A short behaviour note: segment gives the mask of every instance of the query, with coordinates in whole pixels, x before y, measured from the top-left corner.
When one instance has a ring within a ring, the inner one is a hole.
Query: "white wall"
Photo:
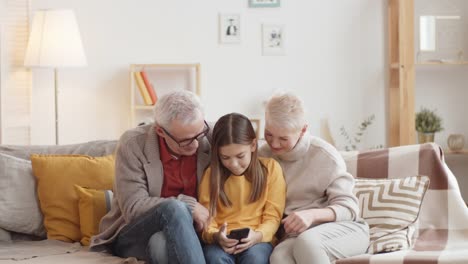
[[[328,117],[333,135],[339,146],[343,144],[342,138],[339,134],[339,128],[342,124],[352,133],[364,117],[376,114],[376,122],[369,129],[365,145],[385,144],[386,136],[385,120],[387,71],[386,50],[386,0],[305,0],[281,1],[281,8],[248,8],[248,0],[209,0],[202,1],[180,0],[142,0],[138,1],[122,0],[77,1],[65,0],[32,0],[32,10],[47,8],[71,8],[75,10],[88,60],[88,66],[84,68],[59,70],[60,104],[60,140],[61,144],[80,142],[97,139],[116,139],[127,128],[129,119],[129,80],[128,69],[130,63],[175,63],[200,62],[202,67],[202,99],[206,106],[207,120],[215,120],[223,114],[234,111],[243,113],[253,118],[263,116],[262,102],[276,89],[291,90],[303,97],[310,113],[309,117],[312,134],[319,134],[319,119]],[[33,120],[33,144],[53,143],[53,92],[52,73],[42,69],[34,73]],[[284,24],[286,31],[286,56],[261,56],[261,27],[262,23]],[[220,13],[241,13],[242,41],[240,45],[218,45],[218,15]]]

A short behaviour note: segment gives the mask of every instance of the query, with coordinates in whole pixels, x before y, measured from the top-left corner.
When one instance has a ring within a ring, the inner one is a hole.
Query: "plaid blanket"
[[[358,178],[400,178],[418,175],[427,175],[431,181],[422,204],[418,221],[416,225],[417,231],[415,235],[412,249],[381,254],[371,255],[367,254],[339,260],[336,264],[364,264],[383,263],[388,264],[459,263],[468,263],[468,210],[462,198],[456,178],[445,163],[443,153],[440,147],[436,144],[428,143],[429,144],[404,146],[363,152],[346,152],[342,153],[350,173]]]

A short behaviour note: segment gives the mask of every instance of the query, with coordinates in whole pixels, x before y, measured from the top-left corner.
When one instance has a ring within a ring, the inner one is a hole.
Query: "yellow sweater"
[[[218,198],[217,214],[211,222],[208,228],[203,231],[202,238],[206,243],[214,243],[213,236],[226,221],[227,225],[227,233],[229,234],[230,230],[247,227],[255,231],[262,232],[263,236],[262,242],[271,242],[275,233],[279,227],[285,205],[285,200],[286,186],[281,167],[275,160],[268,158],[259,158],[260,162],[267,168],[267,185],[264,194],[255,202],[249,204],[249,199],[251,191],[251,183],[243,176],[238,176],[232,175],[226,180],[224,189],[228,197],[232,204],[232,207],[225,207]],[[199,202],[207,208],[209,208],[210,178],[211,168],[208,168],[204,174],[199,189]]]

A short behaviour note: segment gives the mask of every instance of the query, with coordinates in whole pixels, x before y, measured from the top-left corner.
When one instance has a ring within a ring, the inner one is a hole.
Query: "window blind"
[[[29,28],[30,0],[0,0],[0,144],[15,144],[26,145],[30,144],[31,120],[31,98],[32,76],[30,70],[24,67],[23,64],[29,33]]]

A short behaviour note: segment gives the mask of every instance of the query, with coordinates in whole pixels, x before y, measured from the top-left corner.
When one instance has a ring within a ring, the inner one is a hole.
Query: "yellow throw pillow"
[[[102,217],[110,210],[113,193],[111,190],[97,190],[88,188],[84,188],[80,186],[76,185],[74,186],[79,198],[78,209],[79,207],[80,228],[82,236],[81,240],[81,244],[87,246],[90,244],[90,238],[94,235],[98,234],[99,230],[99,224]]]
[[[38,196],[41,209],[44,216],[44,225],[47,231],[47,238],[70,242],[80,241],[81,237],[78,204],[78,194],[74,189],[74,185],[84,186],[95,189],[112,189],[114,176],[114,156],[112,155],[101,157],[93,157],[82,155],[44,155],[32,154],[31,157],[33,173],[37,179],[37,184]]]

